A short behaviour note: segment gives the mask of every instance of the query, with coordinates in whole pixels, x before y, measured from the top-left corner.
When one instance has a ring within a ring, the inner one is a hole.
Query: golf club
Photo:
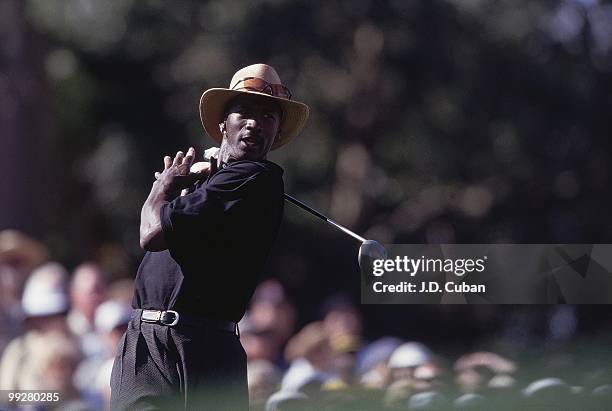
[[[359,267],[363,270],[372,266],[374,259],[387,259],[387,253],[384,247],[376,241],[367,239],[357,234],[324,215],[311,207],[292,196],[285,193],[284,196],[285,200],[297,206],[323,220],[354,238],[358,240],[362,243],[359,250],[358,257]],[[369,280],[367,276],[365,280]]]

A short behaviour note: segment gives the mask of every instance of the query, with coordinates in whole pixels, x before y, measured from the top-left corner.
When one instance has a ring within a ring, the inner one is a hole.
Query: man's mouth
[[[246,136],[242,138],[242,141],[249,146],[256,146],[260,145],[261,141],[260,138],[253,136]]]

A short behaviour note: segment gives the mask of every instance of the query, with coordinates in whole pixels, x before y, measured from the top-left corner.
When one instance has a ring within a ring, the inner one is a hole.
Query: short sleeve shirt
[[[133,308],[175,310],[182,314],[234,321],[240,320],[264,268],[265,263],[279,228],[282,216],[284,187],[282,178],[283,170],[277,165],[268,161],[237,161],[225,165],[204,182],[197,184],[195,190],[186,196],[179,197],[161,207],[162,228],[168,249],[163,251],[146,253],[136,275]]]

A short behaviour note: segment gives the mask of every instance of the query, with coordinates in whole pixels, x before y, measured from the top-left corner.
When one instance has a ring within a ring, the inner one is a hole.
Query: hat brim
[[[244,94],[261,96],[263,98],[275,101],[282,108],[282,116],[280,124],[280,134],[275,140],[270,150],[274,150],[286,144],[299,134],[303,128],[309,116],[309,107],[305,104],[295,101],[277,97],[267,94],[258,92],[241,90],[233,90],[222,88],[213,88],[205,91],[201,96],[199,108],[201,121],[204,128],[208,135],[220,145],[223,137],[219,125],[223,117],[223,112],[226,106],[234,97]]]

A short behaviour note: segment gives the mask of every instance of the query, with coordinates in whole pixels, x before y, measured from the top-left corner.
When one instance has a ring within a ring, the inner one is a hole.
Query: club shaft
[[[286,200],[303,209],[332,225],[349,235],[363,243],[367,240],[331,219],[309,206],[290,195],[285,193],[284,196],[285,200]]]

